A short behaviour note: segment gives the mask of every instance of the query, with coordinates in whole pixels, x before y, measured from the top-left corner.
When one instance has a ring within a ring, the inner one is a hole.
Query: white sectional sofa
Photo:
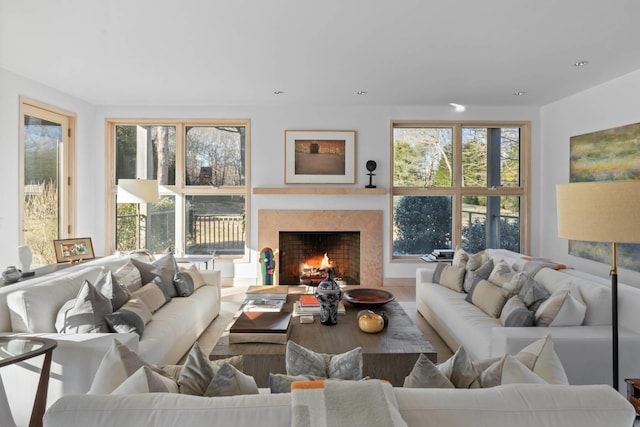
[[[572,269],[555,270],[550,268],[541,268],[533,277],[535,281],[542,285],[551,293],[562,286],[569,285],[577,286],[587,307],[585,322],[581,326],[533,327],[504,327],[499,319],[490,317],[477,307],[464,300],[467,295],[431,282],[437,263],[432,263],[416,270],[416,301],[418,310],[453,350],[463,345],[473,359],[483,359],[516,353],[525,346],[547,334],[551,334],[556,352],[562,362],[571,384],[612,384],[612,342],[610,281]],[[624,378],[640,377],[640,323],[636,317],[640,304],[640,290],[620,283],[619,288],[619,385],[621,392],[625,390]],[[513,267],[515,263],[523,263],[522,255],[510,251],[489,249],[486,254],[496,262],[503,260]]]
[[[101,333],[61,334],[56,332],[55,325],[57,313],[65,302],[75,297],[86,279],[93,284],[103,270],[115,271],[129,262],[129,257],[109,256],[26,281],[0,287],[0,335],[36,335],[54,339],[59,343],[53,353],[48,394],[47,405],[51,404],[64,395],[74,393],[86,393],[89,389],[99,364],[115,338],[121,341],[148,361],[158,365],[175,364],[186,354],[199,336],[220,312],[221,296],[219,271],[200,271],[206,284],[198,288],[191,296],[174,298],[154,313],[151,321],[146,326],[140,339],[136,333]],[[16,423],[20,426],[28,423],[43,360],[43,356],[1,368],[0,373]]]
[[[580,386],[528,384],[511,384],[484,389],[394,389],[400,415],[409,427],[473,426],[478,427],[510,427],[518,425],[535,426],[632,427],[635,414],[633,408],[623,397],[607,385]],[[195,427],[204,426],[244,427],[260,425],[290,427],[292,423],[291,393],[273,394],[259,394],[212,398],[170,393],[149,393],[126,395],[71,395],[63,397],[48,410],[44,419],[44,427],[76,427],[139,426],[170,427],[181,425]]]

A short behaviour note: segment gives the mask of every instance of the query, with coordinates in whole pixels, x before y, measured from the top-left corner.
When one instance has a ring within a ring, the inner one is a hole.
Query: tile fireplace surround
[[[279,233],[289,231],[303,232],[332,231],[353,231],[360,232],[360,271],[361,285],[367,287],[382,287],[382,210],[258,210],[258,251],[267,246],[272,248],[276,254],[276,262],[279,266],[279,258],[277,252],[279,245]]]

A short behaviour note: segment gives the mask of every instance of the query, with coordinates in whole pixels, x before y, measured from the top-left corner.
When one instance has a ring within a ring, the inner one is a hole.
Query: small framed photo
[[[57,263],[72,262],[78,262],[95,258],[91,238],[75,238],[71,239],[54,240],[54,246]]]
[[[310,183],[335,184],[355,184],[355,131],[317,131],[285,130],[285,184]]]

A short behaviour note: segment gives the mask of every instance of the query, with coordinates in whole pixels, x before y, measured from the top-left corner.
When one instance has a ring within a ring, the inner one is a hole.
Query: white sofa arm
[[[432,283],[433,276],[437,263],[428,263],[425,267],[417,268],[416,271],[416,285],[420,283]]]
[[[138,352],[138,335],[131,333],[126,334],[104,333],[96,334],[2,334],[18,336],[39,336],[56,340],[58,344],[53,351],[47,400],[47,407],[65,394],[86,393],[89,389],[99,365],[114,339],[117,339],[134,351]],[[9,404],[12,409],[13,416],[18,426],[27,425],[29,420],[44,359],[44,355],[2,368],[2,378],[4,383]]]
[[[200,274],[204,280],[205,284],[221,287],[221,271],[217,270],[199,270]]]

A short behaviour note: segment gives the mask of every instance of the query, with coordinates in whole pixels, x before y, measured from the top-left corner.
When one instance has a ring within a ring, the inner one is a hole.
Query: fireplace
[[[304,285],[317,286],[326,275],[326,268],[333,268],[335,279],[349,285],[359,285],[360,277],[360,233],[344,231],[308,232],[281,232],[279,234],[279,284],[284,285]]]
[[[346,285],[357,284],[368,287],[382,287],[382,210],[258,210],[258,251],[266,247],[273,248],[276,260],[276,284],[280,284],[280,268],[283,261],[280,244],[280,233],[285,232],[307,233],[312,232],[357,232],[360,237],[357,251],[359,258],[359,273],[354,276],[354,282]],[[329,258],[339,256],[328,253]],[[346,260],[339,263],[344,264]]]

